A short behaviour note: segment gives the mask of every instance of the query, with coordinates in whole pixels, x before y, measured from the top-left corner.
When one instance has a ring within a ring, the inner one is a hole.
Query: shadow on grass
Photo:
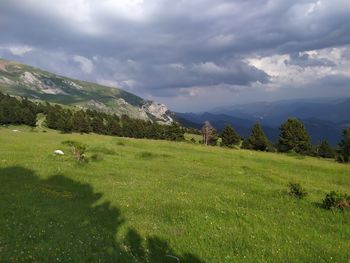
[[[144,238],[133,229],[128,229],[123,241],[117,239],[116,235],[124,223],[124,220],[119,209],[106,202],[95,205],[103,195],[99,193],[94,193],[92,187],[88,184],[83,184],[60,175],[56,175],[46,180],[42,180],[35,175],[33,171],[20,167],[8,167],[0,170],[0,262],[170,262],[178,262],[178,260],[167,255],[176,256],[182,262],[203,262],[192,254],[176,255],[166,241],[154,236]]]

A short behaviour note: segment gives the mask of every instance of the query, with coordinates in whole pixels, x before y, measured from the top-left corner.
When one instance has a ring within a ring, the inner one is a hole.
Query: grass
[[[0,262],[177,262],[170,255],[180,258],[182,262],[348,262],[350,255],[350,211],[330,211],[320,208],[318,204],[330,190],[335,190],[346,193],[350,193],[350,166],[338,164],[332,161],[306,157],[302,159],[287,155],[207,147],[195,144],[121,138],[96,135],[62,134],[49,130],[45,133],[24,127],[0,128]],[[88,145],[87,155],[102,154],[103,160],[79,164],[74,161],[69,148],[60,143],[67,140],[79,141]],[[299,182],[307,191],[309,195],[300,201],[288,195],[288,182]],[[54,156],[53,151],[57,149],[65,150],[65,156]],[[21,132],[12,132],[16,128]]]

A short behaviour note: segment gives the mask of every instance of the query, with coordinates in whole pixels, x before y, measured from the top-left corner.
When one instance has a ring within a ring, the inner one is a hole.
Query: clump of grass
[[[294,197],[300,199],[301,199],[308,195],[307,194],[306,190],[298,183],[289,183],[288,186],[289,190],[289,194]]]
[[[92,161],[102,161],[104,158],[103,154],[99,153],[96,153],[92,155],[91,158]]]
[[[156,155],[152,153],[147,151],[144,151],[139,153],[138,152],[137,156],[142,159],[152,159],[156,157]]]
[[[121,141],[117,141],[116,144],[116,145],[121,146],[125,146],[125,143]]]
[[[72,152],[75,159],[78,163],[87,162],[86,154],[85,154],[87,147],[88,146],[84,144],[79,142],[73,141],[67,140],[69,141],[63,141],[62,143],[63,145],[67,145],[71,147]]]
[[[142,151],[144,152],[139,152],[136,156],[141,159],[146,159],[148,160],[156,158],[171,158],[171,155],[163,153],[164,154],[157,154],[147,151]]]
[[[350,195],[333,191],[331,191],[331,192],[327,194],[322,202],[322,207],[326,209],[339,209],[343,210],[349,208],[350,206]]]
[[[160,156],[164,158],[171,158],[171,155],[167,154],[161,154]]]
[[[104,154],[109,155],[115,155],[116,153],[117,152],[113,149],[101,146],[97,146],[99,147],[95,147],[91,149],[91,151]]]

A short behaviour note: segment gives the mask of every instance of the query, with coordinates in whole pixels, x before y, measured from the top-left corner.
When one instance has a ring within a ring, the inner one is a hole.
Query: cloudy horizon
[[[350,97],[350,0],[304,0],[286,1],[268,0],[238,1],[218,0],[214,1],[204,0],[175,1],[165,0],[100,0],[66,0],[54,2],[47,0],[3,0],[0,4],[0,57],[25,63],[62,75],[124,89],[145,98],[165,103],[174,111],[200,111],[222,106],[252,102],[319,97]]]

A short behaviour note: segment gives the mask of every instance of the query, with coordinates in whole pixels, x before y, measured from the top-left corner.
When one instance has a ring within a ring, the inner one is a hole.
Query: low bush
[[[73,155],[77,162],[81,163],[82,162],[87,161],[86,155],[85,154],[87,147],[85,144],[79,142],[73,141],[66,141],[62,142],[63,145],[67,145],[71,147]]]
[[[307,193],[305,189],[298,183],[290,183],[288,184],[289,190],[289,194],[294,197],[297,198],[301,199],[306,196],[307,196]]]
[[[346,209],[350,207],[350,195],[345,194],[333,191],[329,192],[331,193],[326,194],[326,195],[322,203],[322,207],[326,209],[342,209],[342,210]]]

